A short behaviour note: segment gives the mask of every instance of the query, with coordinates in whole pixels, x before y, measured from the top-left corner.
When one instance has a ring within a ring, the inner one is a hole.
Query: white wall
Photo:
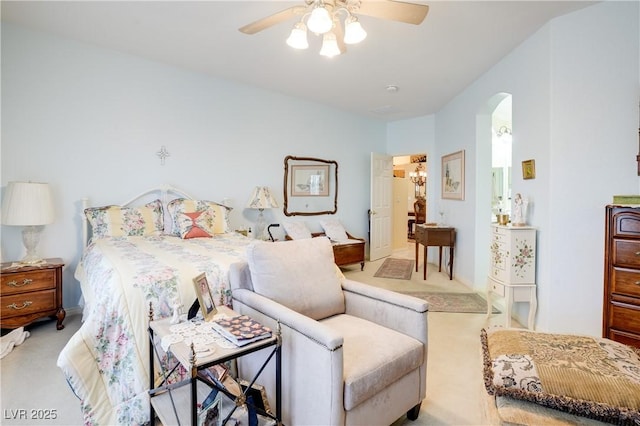
[[[441,200],[439,186],[432,190],[427,202],[446,210],[447,221],[458,229],[455,268],[455,277],[478,291],[484,291],[488,261],[488,225],[484,205],[488,196],[481,193],[490,190],[490,140],[487,121],[499,93],[511,93],[513,97],[513,193],[519,192],[531,199],[529,220],[538,230],[538,305],[537,327],[543,330],[597,335],[601,333],[603,285],[604,207],[615,194],[637,193],[639,184],[635,159],[638,149],[638,104],[640,97],[640,49],[639,2],[604,2],[571,14],[556,18],[517,48],[434,116],[435,144],[428,147],[430,177],[440,174],[440,156],[460,150],[466,150],[466,192],[464,201]],[[417,144],[403,150],[425,150],[415,137],[407,137],[415,127],[412,122],[398,122],[388,126],[389,150],[394,149],[391,141],[410,140]],[[536,160],[536,180],[523,180],[520,171],[521,160]],[[521,318],[526,318],[527,304],[516,310]]]
[[[76,307],[80,293],[77,282],[71,277],[81,254],[79,200],[88,195],[95,206],[123,202],[152,187],[167,183],[191,192],[194,196],[213,200],[232,199],[235,207],[232,218],[232,226],[251,225],[257,212],[243,209],[255,185],[267,185],[273,189],[282,205],[283,160],[286,155],[311,156],[339,162],[338,216],[352,234],[365,237],[368,231],[367,212],[369,205],[369,160],[371,151],[385,152],[385,124],[315,104],[186,71],[135,57],[32,31],[2,22],[2,186],[13,180],[49,181],[53,190],[57,217],[55,223],[46,227],[40,245],[40,253],[47,257],[62,257],[67,265],[64,274],[64,307]],[[19,229],[2,225],[2,261],[16,260],[24,255]],[[282,209],[265,212],[268,222],[285,221]],[[156,153],[163,144],[171,154],[163,167]],[[318,217],[286,218],[286,220],[304,220],[317,230]]]

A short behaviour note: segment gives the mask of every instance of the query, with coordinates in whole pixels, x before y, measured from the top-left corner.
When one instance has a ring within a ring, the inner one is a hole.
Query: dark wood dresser
[[[42,264],[17,268],[12,268],[10,262],[2,264],[0,292],[0,327],[5,328],[15,328],[27,325],[42,317],[49,317],[57,319],[56,329],[60,330],[64,328],[63,322],[66,313],[62,306],[62,269],[64,265],[62,259],[53,258]]]
[[[606,209],[604,286],[603,323],[603,336],[619,342],[640,348],[640,207],[629,207],[609,205]]]

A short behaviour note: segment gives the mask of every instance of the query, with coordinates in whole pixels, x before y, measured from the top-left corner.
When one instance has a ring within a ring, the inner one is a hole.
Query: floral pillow
[[[282,224],[287,235],[293,240],[302,239],[312,238],[312,235],[310,231],[303,222],[286,222]]]
[[[217,234],[230,232],[229,218],[230,208],[214,202],[210,201],[180,198],[175,199],[168,203],[167,208],[173,224],[173,229],[172,233],[175,235],[181,235],[181,228],[178,221],[185,219],[179,215],[187,213],[209,211],[212,219],[205,215],[204,219],[208,221],[212,220],[211,226],[207,228],[207,232],[211,231],[212,235]]]
[[[85,216],[91,225],[93,239],[99,239],[108,237],[133,236],[159,235],[164,231],[163,214],[163,208],[160,200],[156,200],[139,207],[133,207],[111,206],[95,207],[84,209]]]
[[[180,237],[184,239],[203,237],[212,237],[215,233],[215,218],[211,209],[188,213],[181,213],[177,214],[176,219],[177,227]]]
[[[345,230],[342,224],[338,220],[334,219],[328,219],[326,220],[321,220],[320,224],[328,238],[333,241],[346,241],[349,239]]]

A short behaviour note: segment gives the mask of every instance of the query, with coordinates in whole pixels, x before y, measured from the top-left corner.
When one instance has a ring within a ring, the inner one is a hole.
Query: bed
[[[155,318],[172,316],[175,305],[182,305],[184,313],[196,299],[193,278],[204,272],[217,303],[230,305],[231,299],[227,275],[230,264],[243,260],[251,239],[229,230],[229,208],[214,202],[194,199],[182,191],[169,186],[150,190],[121,205],[89,207],[87,200],[83,200],[83,242],[87,243],[75,274],[80,283],[84,300],[82,325],[62,350],[57,361],[74,393],[79,397],[85,424],[143,424],[149,421],[148,387],[149,381],[148,365],[149,349],[147,330],[149,306],[153,307]]]

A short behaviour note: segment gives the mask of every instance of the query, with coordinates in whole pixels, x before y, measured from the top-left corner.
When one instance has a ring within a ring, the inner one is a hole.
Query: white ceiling
[[[238,27],[302,2],[260,1],[1,1],[2,20],[49,32],[188,69],[329,105],[341,109],[387,121],[432,114],[436,112],[507,54],[551,19],[595,3],[579,1],[443,1],[421,2],[430,6],[429,14],[419,26],[361,16],[360,21],[369,35],[361,44],[350,47],[346,54],[329,59],[318,55],[320,38],[309,33],[310,49],[296,52],[284,43],[295,21],[280,24],[253,35],[240,34]],[[398,85],[398,93],[388,93],[387,85]]]

